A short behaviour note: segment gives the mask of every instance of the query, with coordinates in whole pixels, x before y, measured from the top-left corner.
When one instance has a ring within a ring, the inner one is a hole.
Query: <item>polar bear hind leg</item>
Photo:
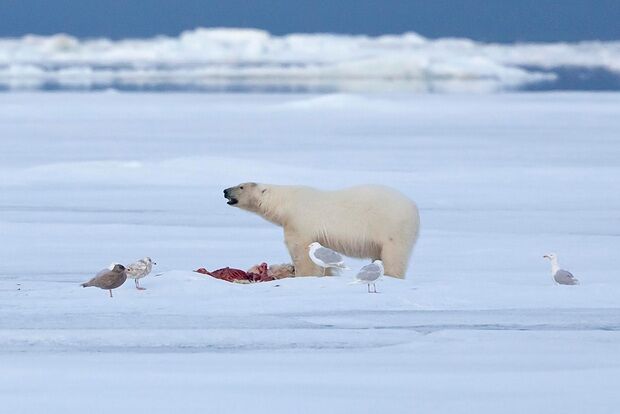
[[[381,257],[384,267],[384,274],[393,277],[404,279],[405,277],[411,252],[411,248],[408,243],[396,243],[393,241],[389,241],[383,245],[381,251]]]

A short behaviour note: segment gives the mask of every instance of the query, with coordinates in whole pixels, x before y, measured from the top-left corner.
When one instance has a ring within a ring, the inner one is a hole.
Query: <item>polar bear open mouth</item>
[[[238,199],[237,199],[233,197],[226,197],[228,200],[227,204],[230,205],[234,205],[238,203]]]

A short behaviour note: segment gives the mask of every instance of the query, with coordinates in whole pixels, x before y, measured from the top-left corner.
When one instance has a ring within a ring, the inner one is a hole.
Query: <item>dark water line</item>
[[[542,72],[555,75],[557,79],[550,81],[544,81],[524,86],[519,90],[526,91],[620,91],[620,73],[612,71],[602,67],[593,67],[567,66],[548,68],[544,68],[536,66],[522,66],[522,68],[531,71]]]

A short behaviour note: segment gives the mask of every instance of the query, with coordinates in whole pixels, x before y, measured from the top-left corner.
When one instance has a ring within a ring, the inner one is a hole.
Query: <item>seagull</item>
[[[551,261],[551,270],[552,276],[556,283],[564,285],[578,285],[579,281],[569,271],[561,269],[558,264],[557,254],[550,253],[543,256],[545,258]]]
[[[360,270],[356,276],[356,280],[351,283],[366,283],[368,287],[368,293],[377,293],[375,282],[379,279],[384,275],[384,268],[382,260],[374,260],[373,263],[363,266]],[[370,286],[373,285],[373,289],[371,292]]]
[[[127,280],[126,268],[120,264],[114,264],[111,268],[107,268],[100,271],[97,275],[87,282],[80,285],[83,287],[88,287],[92,286],[107,290],[109,290],[110,297],[113,297],[112,290],[121,286]]]
[[[136,289],[141,290],[146,290],[139,285],[139,279],[143,278],[149,274],[152,270],[152,266],[157,264],[149,257],[145,257],[127,266],[127,276],[135,280]]]
[[[326,268],[350,269],[345,266],[343,256],[331,249],[327,248],[323,246],[318,242],[314,242],[309,245],[309,256],[313,263],[324,269],[323,270],[323,276],[325,276]]]

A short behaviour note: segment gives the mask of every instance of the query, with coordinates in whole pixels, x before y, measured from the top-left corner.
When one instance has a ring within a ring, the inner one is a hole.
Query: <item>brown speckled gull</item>
[[[92,286],[107,290],[109,290],[110,297],[113,297],[112,290],[121,286],[127,280],[126,268],[120,264],[115,264],[112,269],[105,269],[101,271],[93,278],[87,282],[80,285],[83,287],[88,287]]]
[[[145,290],[145,288],[141,287],[139,283],[139,279],[146,277],[152,271],[152,266],[157,264],[149,257],[145,257],[127,266],[126,271],[128,278],[131,278],[135,280],[136,289],[141,290]]]

